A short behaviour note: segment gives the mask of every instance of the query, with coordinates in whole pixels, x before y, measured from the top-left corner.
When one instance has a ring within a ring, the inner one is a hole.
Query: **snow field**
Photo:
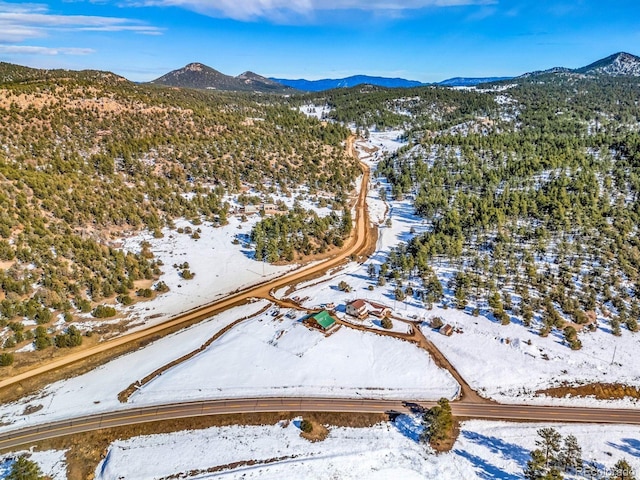
[[[133,383],[166,364],[197,349],[210,338],[229,324],[240,318],[251,316],[270,304],[265,299],[250,304],[228,310],[208,320],[176,333],[160,339],[136,351],[115,359],[108,363],[82,375],[50,384],[40,392],[0,406],[0,422],[8,424],[1,426],[0,430],[4,430],[71,417],[123,408],[129,406],[118,401],[118,393]],[[23,413],[26,407],[42,405],[42,409],[29,415]],[[174,400],[180,400],[179,394]]]
[[[636,472],[640,472],[640,437],[635,427],[620,426],[542,424],[523,424],[481,421],[466,421],[461,426],[461,432],[451,452],[439,455],[433,455],[429,448],[417,441],[421,428],[417,418],[402,415],[395,423],[384,423],[368,428],[331,427],[329,436],[322,442],[312,443],[300,438],[299,421],[285,421],[269,426],[233,426],[138,437],[112,443],[105,459],[96,470],[96,480],[113,480],[123,478],[128,480],[157,478],[189,471],[196,473],[191,478],[216,478],[273,479],[287,478],[318,479],[334,478],[347,479],[371,478],[376,479],[425,479],[452,480],[494,479],[519,480],[536,440],[538,428],[555,427],[562,436],[575,435],[582,447],[584,460],[593,461],[600,472],[606,472],[621,458],[626,458]],[[585,478],[567,474],[566,479]],[[252,466],[245,462],[256,461]]]
[[[164,263],[163,274],[159,279],[169,285],[170,291],[159,296],[151,301],[139,303],[124,310],[130,319],[140,319],[144,321],[138,328],[151,325],[191,309],[219,299],[225,294],[257,284],[296,268],[296,264],[285,267],[254,261],[253,252],[232,243],[237,234],[249,234],[253,226],[259,220],[259,216],[253,215],[244,223],[234,216],[229,216],[229,225],[217,228],[205,223],[195,226],[185,220],[175,222],[176,228],[190,226],[192,230],[201,229],[200,239],[192,239],[190,235],[163,228],[164,238],[154,239],[152,233],[146,232],[127,238],[124,244],[124,250],[138,251],[142,241],[150,242],[153,254]],[[185,280],[179,275],[180,271],[172,266],[188,262],[190,269],[196,275],[193,279]]]
[[[414,345],[394,338],[353,330],[343,326],[328,336],[319,331],[310,329],[297,320],[284,317],[277,319],[265,313],[243,323],[224,335],[203,352],[165,372],[131,396],[131,401],[137,403],[160,403],[177,399],[224,398],[266,396],[304,396],[390,398],[436,400],[442,397],[455,398],[460,388],[449,373],[437,367],[426,353]]]
[[[552,334],[546,338],[540,337],[536,331],[515,323],[504,326],[483,316],[475,317],[464,311],[434,307],[426,316],[440,316],[448,323],[464,332],[447,338],[432,330],[426,322],[422,326],[423,332],[440,349],[472,387],[478,390],[484,395],[505,403],[519,403],[587,406],[610,405],[624,408],[638,405],[634,399],[600,401],[589,398],[574,398],[560,399],[534,395],[535,391],[566,382],[572,384],[600,382],[636,385],[640,382],[640,368],[635,355],[640,337],[625,330],[620,338],[600,330],[580,335],[584,348],[575,352],[564,344],[559,334]],[[614,349],[616,353],[612,364]]]

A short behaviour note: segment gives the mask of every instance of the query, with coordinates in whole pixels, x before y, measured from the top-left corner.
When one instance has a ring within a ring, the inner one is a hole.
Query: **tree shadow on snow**
[[[365,280],[371,282],[373,285],[373,281],[368,275],[361,273],[349,273],[348,275],[350,278],[359,279]]]
[[[608,445],[624,452],[632,456],[636,457],[640,457],[640,440],[636,439],[628,438],[623,438],[619,444],[612,442],[607,442]]]
[[[530,454],[529,450],[515,444],[506,442],[496,437],[483,435],[476,432],[468,431],[461,431],[462,436],[471,441],[487,448],[493,453],[500,454],[503,458],[513,460],[524,467],[530,458]]]
[[[480,457],[465,451],[456,449],[454,453],[470,462],[472,466],[476,468],[476,473],[481,480],[520,480],[522,477],[506,472],[488,462]]]
[[[244,249],[244,248],[240,250],[243,255],[247,258],[251,260],[255,260],[257,261],[255,257],[255,251],[246,249]]]
[[[393,423],[400,433],[409,439],[417,443],[420,443],[420,436],[424,428],[422,424],[420,416],[401,414],[396,417]]]

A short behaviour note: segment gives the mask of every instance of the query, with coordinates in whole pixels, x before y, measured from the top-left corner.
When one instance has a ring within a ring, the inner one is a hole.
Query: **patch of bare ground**
[[[9,260],[7,261],[0,261],[0,269],[6,270],[10,268],[16,263],[15,260]]]
[[[614,400],[627,398],[640,399],[640,389],[634,386],[612,383],[591,383],[593,384],[580,385],[576,386],[566,385],[540,390],[535,393],[539,395],[545,395],[556,398],[573,397],[592,397],[601,400]]]
[[[170,480],[194,478],[194,477],[205,474],[231,470],[247,466],[264,465],[281,462],[296,458],[296,456],[283,456],[281,457],[277,457],[261,460],[252,460],[229,463],[230,464],[219,465],[205,469],[198,469],[182,472],[164,477],[161,477],[157,480]]]
[[[95,470],[97,466],[107,453],[109,445],[116,440],[124,440],[138,436],[181,431],[203,429],[216,426],[245,425],[274,425],[281,421],[290,421],[303,414],[294,412],[283,412],[279,413],[264,413],[208,416],[147,423],[115,428],[98,430],[39,442],[33,445],[35,450],[66,450],[67,474],[67,480],[86,480],[93,479]],[[304,418],[320,425],[329,425],[337,427],[347,427],[366,428],[388,420],[388,416],[382,414],[304,413]]]
[[[12,366],[3,368],[0,375],[0,378],[11,377],[38,366],[49,362],[54,359],[64,356],[74,351],[79,351],[90,347],[96,344],[99,340],[99,335],[94,335],[90,337],[83,337],[83,341],[82,345],[72,350],[66,349],[47,348],[43,350],[30,352],[21,352],[15,354],[15,361]],[[26,341],[17,345],[17,348],[30,342]],[[0,392],[0,401],[3,399],[2,395]]]
[[[450,432],[449,432],[444,440],[434,441],[429,442],[431,447],[438,453],[445,453],[450,451],[457,440],[460,433],[460,420],[454,417],[453,421],[453,425]]]
[[[134,281],[134,291],[141,289],[151,288],[154,283],[155,283],[156,279],[142,279]]]
[[[363,143],[359,143],[358,145],[360,149],[361,149],[367,153],[367,154],[371,154],[376,152],[380,149],[379,148],[375,146],[367,146],[367,144]],[[358,141],[361,142],[367,141],[365,139],[359,138]]]
[[[329,433],[329,429],[324,425],[315,420],[311,420],[307,419],[311,422],[312,427],[310,432],[301,432],[300,435],[303,438],[311,442],[319,442],[324,440],[328,437]]]

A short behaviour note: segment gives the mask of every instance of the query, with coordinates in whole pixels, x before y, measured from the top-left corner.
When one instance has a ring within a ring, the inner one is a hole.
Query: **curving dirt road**
[[[213,400],[131,408],[101,414],[80,417],[23,428],[18,428],[0,434],[0,448],[4,449],[32,443],[39,440],[104,428],[164,420],[207,415],[261,412],[301,412],[306,411],[376,413],[389,413],[420,410],[430,407],[432,403],[416,403],[391,400],[320,398],[254,398]],[[260,285],[231,295],[224,299],[185,313],[156,326],[114,339],[7,379],[0,381],[0,388],[12,386],[28,378],[32,378],[128,343],[157,335],[166,330],[194,320],[207,318],[217,312],[245,302],[254,297],[270,298],[273,290],[319,275],[341,264],[344,260],[365,250],[370,242],[366,201],[369,172],[368,167],[361,163],[363,171],[362,185],[356,206],[356,227],[345,247],[339,254],[321,263],[298,270]],[[394,333],[393,336],[414,342],[429,352],[439,366],[448,370],[461,385],[463,399],[452,403],[453,414],[460,417],[525,421],[634,424],[640,425],[640,411],[604,408],[562,407],[497,404],[480,397],[469,386],[443,355],[418,329],[414,328],[411,334]],[[354,155],[354,136],[347,143],[348,150]],[[350,323],[340,322],[352,328],[371,330]],[[377,334],[386,334],[376,330]]]
[[[320,275],[342,263],[353,255],[359,255],[368,247],[369,223],[366,200],[370,174],[368,166],[364,163],[359,162],[363,173],[360,190],[356,206],[356,226],[342,250],[334,256],[322,262],[296,270],[280,277],[235,293],[215,302],[183,313],[160,324],[106,341],[97,345],[81,351],[75,352],[13,376],[0,380],[0,389],[11,387],[24,381],[82,361],[88,358],[128,344],[153,337],[181,325],[208,318],[217,313],[246,302],[252,298],[258,297],[271,299],[271,292],[292,283],[297,283],[308,278]],[[355,148],[355,136],[350,136],[347,141],[347,151],[349,155],[358,158]]]

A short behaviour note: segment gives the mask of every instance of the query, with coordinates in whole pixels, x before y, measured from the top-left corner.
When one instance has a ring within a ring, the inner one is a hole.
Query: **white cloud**
[[[39,55],[62,55],[60,54],[69,55],[87,55],[95,52],[94,50],[85,48],[61,47],[57,48],[38,46],[10,45],[0,45],[0,54]]]
[[[429,7],[444,7],[474,5],[484,5],[497,3],[497,0],[130,0],[129,5],[148,6],[172,6],[184,8],[208,15],[226,17],[241,20],[249,20],[261,18],[276,19],[283,19],[292,15],[310,17],[315,13],[334,10],[346,10],[350,9],[381,14],[387,13],[394,16],[403,11],[419,9]]]
[[[147,25],[139,21],[125,18],[81,15],[61,15],[49,13],[48,7],[42,4],[28,3],[10,3],[0,0],[0,41],[15,43],[31,39],[50,36],[53,32],[63,30],[86,31],[109,31],[114,32],[121,31],[134,32],[144,34],[160,34],[161,30],[155,27]]]

